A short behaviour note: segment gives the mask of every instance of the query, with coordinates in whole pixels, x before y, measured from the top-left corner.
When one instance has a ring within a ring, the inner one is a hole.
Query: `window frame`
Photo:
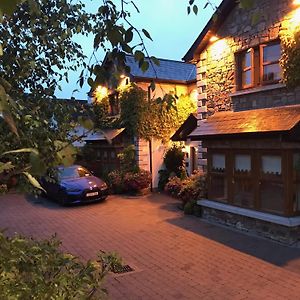
[[[279,63],[281,55],[279,56],[278,60],[264,62],[263,59],[264,59],[263,52],[265,47],[273,45],[277,45],[281,46],[280,40],[277,39],[272,41],[254,46],[249,48],[242,51],[235,52],[236,76],[236,84],[237,90],[244,90],[261,86],[269,85],[279,83],[282,78],[274,80],[263,80],[263,74],[265,66],[278,64],[280,68],[280,64]],[[251,52],[251,67],[243,68],[243,57],[247,52]],[[251,69],[251,84],[243,85],[243,74]]]
[[[225,148],[218,148],[216,149],[208,148],[208,199],[222,203],[230,204],[234,206],[282,216],[291,216],[300,215],[300,210],[293,210],[293,199],[294,185],[295,181],[300,182],[300,173],[297,179],[293,175],[293,168],[292,150],[282,149],[239,149],[229,150]],[[273,182],[274,184],[281,183],[283,186],[283,210],[270,209],[262,207],[261,190],[261,184],[264,182]],[[248,180],[252,182],[253,188],[253,202],[251,206],[245,206],[238,203],[234,200],[235,194],[235,180]],[[281,159],[281,175],[267,174],[262,172],[262,156],[279,156]],[[238,174],[235,170],[235,156],[239,154],[243,154],[250,155],[251,159],[251,171],[247,174]],[[214,178],[225,178],[225,189],[226,194],[224,199],[214,197],[214,189],[213,182]],[[225,154],[225,172],[217,172],[212,170],[212,158],[213,154]]]
[[[230,167],[231,163],[228,159],[228,151],[221,149],[216,149],[208,153],[208,166],[207,166],[209,171],[208,188],[209,194],[212,194],[214,189],[213,190],[213,185],[212,183],[215,177],[216,178],[221,179],[221,177],[224,181],[224,196],[223,198],[219,198],[213,197],[214,199],[213,200],[223,203],[229,203],[230,198],[230,192],[228,188],[229,187],[228,178],[228,172],[231,168]],[[216,170],[213,170],[213,155],[224,155],[225,163],[225,167],[224,172],[220,172]]]
[[[266,66],[273,65],[277,65],[280,67],[279,61],[280,61],[280,58],[281,54],[278,59],[278,60],[272,61],[268,61],[264,62],[264,48],[270,46],[278,44],[279,44],[280,47],[280,41],[277,40],[272,42],[266,43],[259,45],[260,63],[260,80],[262,85],[274,84],[279,82],[280,80],[281,79],[269,80],[264,80],[264,67]]]
[[[255,70],[254,65],[255,64],[254,57],[254,49],[252,48],[249,49],[243,52],[243,56],[241,53],[241,59],[240,64],[241,69],[240,71],[241,73],[240,78],[241,76],[240,81],[242,89],[245,89],[250,88],[254,86],[254,74]],[[247,55],[247,53],[250,53],[251,64],[250,67],[244,67],[242,66],[243,58],[244,55]],[[247,71],[251,71],[251,82],[252,83],[243,85],[243,76]]]

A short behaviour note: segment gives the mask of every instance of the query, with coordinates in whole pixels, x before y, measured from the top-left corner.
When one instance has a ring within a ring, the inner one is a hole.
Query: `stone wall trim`
[[[295,227],[300,225],[300,216],[292,217],[287,217],[279,216],[267,213],[260,212],[248,209],[238,207],[227,204],[217,202],[205,199],[204,199],[196,201],[198,205],[215,209],[231,213],[248,217],[276,224],[282,225],[288,227]]]
[[[240,96],[245,95],[257,93],[267,91],[284,88],[286,87],[286,85],[282,83],[276,83],[278,84],[268,85],[267,85],[259,87],[249,89],[241,90],[229,94],[230,97]]]

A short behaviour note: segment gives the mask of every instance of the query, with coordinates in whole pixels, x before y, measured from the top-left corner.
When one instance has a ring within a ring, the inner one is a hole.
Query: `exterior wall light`
[[[210,39],[209,41],[213,43],[214,42],[218,41],[220,39],[215,35],[213,35]]]
[[[300,0],[294,0],[293,3],[293,5],[298,6],[300,6]]]
[[[101,100],[107,96],[108,96],[108,91],[107,87],[103,86],[98,86],[95,91],[95,98],[96,102]]]

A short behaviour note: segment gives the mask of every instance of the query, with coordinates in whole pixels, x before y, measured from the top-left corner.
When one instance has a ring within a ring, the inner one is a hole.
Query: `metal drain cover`
[[[116,274],[121,274],[131,272],[135,271],[134,270],[131,266],[127,265],[123,265],[123,266],[116,267],[111,271]]]

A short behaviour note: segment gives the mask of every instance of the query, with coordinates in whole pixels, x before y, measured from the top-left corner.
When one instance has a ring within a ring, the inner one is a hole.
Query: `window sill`
[[[202,200],[198,200],[197,203],[198,205],[219,210],[239,215],[245,216],[250,218],[257,219],[264,221],[281,225],[289,227],[295,227],[300,225],[300,218],[299,216],[293,217],[285,217],[257,211],[249,209],[234,206],[229,204],[225,204],[214,201],[204,199]]]
[[[231,97],[241,96],[245,95],[262,92],[272,90],[278,89],[286,87],[286,85],[281,83],[276,83],[278,84],[267,85],[254,88],[237,91],[228,95]]]

